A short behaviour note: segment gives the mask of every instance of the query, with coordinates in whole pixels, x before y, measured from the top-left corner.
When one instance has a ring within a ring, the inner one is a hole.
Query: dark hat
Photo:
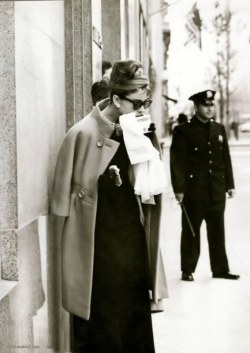
[[[207,104],[211,103],[214,99],[214,98],[216,91],[210,90],[204,90],[206,91],[199,92],[189,97],[188,99],[193,101],[195,105],[196,104]]]
[[[110,94],[110,90],[109,83],[104,77],[101,81],[94,82],[91,89],[91,94],[93,105],[97,105],[95,104],[103,99],[108,98]]]

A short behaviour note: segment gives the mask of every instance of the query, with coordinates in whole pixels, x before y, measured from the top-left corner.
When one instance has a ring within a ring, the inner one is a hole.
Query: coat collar
[[[191,120],[193,123],[198,124],[204,126],[206,126],[208,123],[209,127],[213,121],[213,119],[210,119],[208,122],[204,123],[196,116],[198,115],[194,115]]]
[[[209,126],[209,134],[210,138],[213,136],[218,134],[218,131],[217,127],[219,125],[215,123],[214,119],[212,119],[208,122]],[[194,124],[201,125],[205,125],[196,117],[198,116],[194,115],[191,120],[192,123]]]
[[[102,110],[109,104],[110,100],[110,98],[108,98],[101,101],[95,106],[90,114],[94,118],[93,120],[94,124],[99,132],[104,136],[107,138],[111,138],[110,137],[114,131],[114,130],[108,122],[102,115]]]

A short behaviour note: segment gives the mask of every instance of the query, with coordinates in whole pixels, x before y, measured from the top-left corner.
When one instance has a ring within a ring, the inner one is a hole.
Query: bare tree
[[[232,14],[228,5],[222,12],[218,1],[216,1],[215,6],[216,14],[212,22],[214,33],[215,31],[217,48],[215,67],[216,65],[216,74],[215,81],[220,98],[219,99],[219,116],[220,122],[225,125],[228,133],[230,129],[230,88],[229,90],[231,76],[233,69],[231,65],[232,59],[234,55],[233,51],[231,49],[231,26]]]
[[[240,35],[247,25],[243,20],[239,20],[230,9],[230,0],[226,0],[226,6],[221,6],[221,1],[216,0],[214,4],[214,16],[212,21],[204,23],[203,29],[215,37],[216,48],[215,57],[208,71],[219,96],[219,111],[218,117],[221,123],[225,125],[229,137],[230,134],[230,127],[232,128],[237,140],[238,138],[239,112],[232,106],[232,99],[234,92],[233,84],[237,73],[238,65],[234,65],[237,63],[237,58],[240,53],[234,45],[232,45],[234,36]]]

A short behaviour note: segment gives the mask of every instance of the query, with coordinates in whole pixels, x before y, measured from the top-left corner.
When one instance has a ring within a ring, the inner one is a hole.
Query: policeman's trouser
[[[184,272],[191,273],[195,272],[200,254],[200,228],[203,220],[205,220],[207,229],[207,234],[209,249],[211,271],[215,274],[221,274],[229,271],[228,261],[226,253],[225,242],[224,220],[225,200],[215,201],[211,199],[207,200],[193,200],[186,197],[183,202],[195,233],[195,237],[193,236],[185,214],[182,211],[182,223],[181,246],[181,270]]]

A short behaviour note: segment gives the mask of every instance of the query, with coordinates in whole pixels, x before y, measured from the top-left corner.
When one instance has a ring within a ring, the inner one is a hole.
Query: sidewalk
[[[246,180],[250,180],[250,168],[246,168],[249,164],[249,154],[236,154],[233,158],[236,168],[236,177],[240,186],[235,198],[228,200],[225,217],[227,253],[232,272],[241,274],[241,278],[237,281],[232,281],[220,279],[212,279],[210,270],[205,225],[202,225],[201,238],[201,256],[194,276],[195,282],[185,282],[180,280],[180,249],[181,215],[180,209],[175,200],[170,186],[164,195],[163,212],[163,217],[161,229],[161,243],[169,290],[169,297],[165,302],[165,309],[163,313],[153,314],[153,324],[155,339],[156,353],[250,353],[250,255],[249,228],[250,189]],[[168,149],[164,148],[163,158],[169,174],[169,156]],[[165,142],[169,146],[169,139]]]

